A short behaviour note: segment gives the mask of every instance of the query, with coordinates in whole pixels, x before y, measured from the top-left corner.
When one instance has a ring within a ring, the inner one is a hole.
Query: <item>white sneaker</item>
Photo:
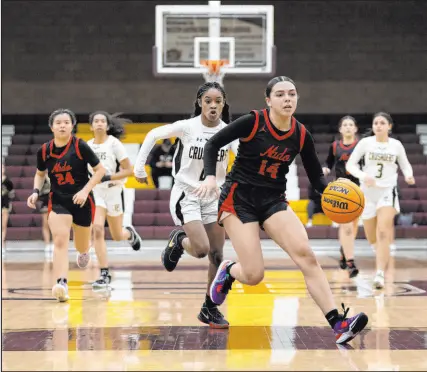
[[[380,270],[376,273],[373,284],[376,289],[382,289],[385,285],[384,272]]]
[[[58,283],[54,285],[52,289],[52,295],[60,302],[64,302],[68,301],[69,298],[68,293],[68,285],[65,283]]]
[[[78,267],[82,269],[88,268],[86,267],[88,266],[91,259],[90,254],[89,252],[80,254],[82,253],[77,252],[77,257],[76,262]]]

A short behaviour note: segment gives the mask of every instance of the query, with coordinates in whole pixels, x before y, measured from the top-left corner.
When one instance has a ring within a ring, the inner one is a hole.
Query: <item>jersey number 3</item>
[[[278,170],[281,163],[274,163],[270,165],[267,168],[268,162],[268,160],[263,160],[261,163],[261,165],[258,173],[264,176],[266,172],[270,175],[271,178],[276,179],[277,179]]]
[[[72,176],[70,172],[66,172],[65,175],[62,173],[56,173],[55,176],[56,176],[58,185],[60,185],[71,184],[71,185],[75,184],[75,181]]]
[[[377,178],[381,178],[382,176],[384,164],[380,163],[377,163],[378,168],[377,173],[375,177]]]

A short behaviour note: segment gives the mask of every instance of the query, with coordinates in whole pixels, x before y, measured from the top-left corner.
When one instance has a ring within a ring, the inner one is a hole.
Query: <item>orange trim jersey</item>
[[[336,178],[346,178],[359,185],[359,180],[346,171],[346,166],[347,162],[355,147],[358,142],[357,138],[352,144],[346,145],[341,140],[337,140],[333,142],[329,150],[328,156],[326,160],[326,166],[330,169],[335,168]]]
[[[227,177],[228,181],[286,191],[286,176],[289,171],[289,167],[299,153],[300,154],[309,179],[319,193],[324,191],[326,185],[321,166],[317,156],[311,134],[306,130],[305,126],[292,117],[290,130],[286,131],[279,131],[270,120],[269,109],[253,111],[249,114],[243,116],[233,122],[223,129],[209,140],[205,147],[205,175],[215,175],[215,157],[218,149],[236,139],[240,138],[238,153],[232,168]]]
[[[37,169],[41,171],[47,170],[51,185],[51,190],[53,194],[57,194],[63,196],[73,196],[85,186],[89,179],[88,164],[95,168],[99,163],[99,159],[88,145],[84,141],[72,136],[66,146],[60,148],[56,147],[53,140],[43,144],[37,153]]]

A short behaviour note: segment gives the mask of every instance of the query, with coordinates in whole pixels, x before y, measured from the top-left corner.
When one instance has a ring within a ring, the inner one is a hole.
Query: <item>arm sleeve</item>
[[[145,170],[145,166],[147,158],[151,151],[157,140],[169,138],[174,137],[182,137],[184,131],[185,125],[185,121],[178,121],[172,124],[162,126],[151,130],[147,135],[139,151],[137,158],[135,162],[134,172],[135,176],[139,178],[143,178],[147,177]]]
[[[46,164],[44,160],[43,161],[42,152],[42,148],[40,147],[37,152],[37,169],[42,172],[46,170]]]
[[[366,151],[365,149],[366,145],[366,140],[362,139],[355,147],[346,164],[346,170],[355,177],[362,181],[363,181],[366,176],[366,174],[360,169],[360,165],[359,164]]]
[[[334,147],[334,143],[332,143],[330,147],[328,155],[325,162],[327,168],[331,170],[334,166],[335,162]]]
[[[317,155],[314,144],[314,141],[310,132],[307,130],[306,134],[302,150],[301,150],[300,154],[302,161],[304,167],[311,184],[316,191],[322,194],[327,185],[320,162]]]
[[[83,158],[92,168],[97,166],[100,162],[100,161],[97,156],[86,142],[80,139],[78,144],[80,152]]]
[[[127,152],[124,145],[117,139],[114,142],[114,154],[116,158],[119,163],[123,161],[124,159],[128,158]]]
[[[406,151],[402,143],[400,141],[398,142],[399,150],[397,160],[402,172],[406,178],[411,177],[413,177],[413,170],[411,165],[407,157]]]
[[[253,114],[248,114],[239,118],[226,126],[217,133],[205,144],[204,151],[204,168],[206,176],[212,175],[216,176],[216,162],[219,149],[239,138],[245,138],[249,136],[255,124],[255,118]]]

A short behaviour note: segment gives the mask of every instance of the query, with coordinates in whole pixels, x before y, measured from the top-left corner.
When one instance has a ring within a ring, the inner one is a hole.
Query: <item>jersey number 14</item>
[[[281,163],[274,163],[270,165],[268,165],[268,160],[263,160],[261,163],[261,165],[258,173],[264,176],[266,172],[267,173],[268,173],[271,178],[276,179],[277,179],[277,175],[279,170],[279,165],[280,167]]]

